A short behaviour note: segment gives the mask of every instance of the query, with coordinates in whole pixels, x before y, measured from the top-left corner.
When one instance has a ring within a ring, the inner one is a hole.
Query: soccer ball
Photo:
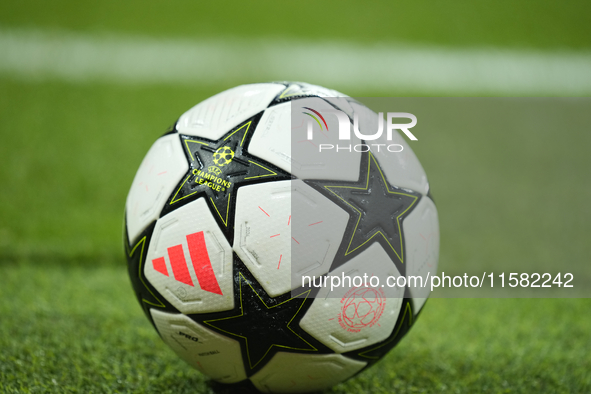
[[[304,392],[324,389],[348,379],[376,362],[394,347],[413,325],[429,294],[429,287],[407,284],[406,278],[424,279],[436,273],[439,247],[438,217],[424,170],[408,144],[397,132],[373,135],[381,117],[353,99],[336,91],[304,83],[279,82],[238,86],[203,101],[182,115],[170,130],[153,144],[139,167],[126,200],[125,243],[130,278],[141,307],[165,343],[189,364],[217,382],[254,387],[263,392]],[[343,126],[346,134],[350,127],[356,132],[346,141],[340,140]]]

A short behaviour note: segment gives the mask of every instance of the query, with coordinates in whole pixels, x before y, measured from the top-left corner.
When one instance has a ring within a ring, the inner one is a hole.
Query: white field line
[[[309,42],[305,41],[268,39],[253,40],[239,39],[213,39],[201,40],[155,39],[126,36],[101,36],[33,30],[9,30],[0,28],[0,75],[33,81],[55,79],[76,82],[100,81],[118,83],[205,85],[233,84],[277,80],[299,80],[322,85],[340,90],[375,91],[394,94],[401,91],[408,91],[438,94],[563,95],[591,95],[591,52],[515,50],[487,48],[457,49],[452,48],[381,44],[372,46],[334,41]]]

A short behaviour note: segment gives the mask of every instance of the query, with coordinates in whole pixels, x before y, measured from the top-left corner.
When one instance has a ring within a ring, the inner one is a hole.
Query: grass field
[[[146,320],[130,290],[125,267],[100,261],[86,266],[55,263],[41,264],[13,264],[4,267],[0,311],[3,318],[0,327],[0,389],[4,392],[108,393],[117,392],[162,393],[223,393],[229,391],[210,383],[178,358],[160,339]],[[444,392],[544,392],[577,393],[588,392],[591,385],[589,349],[589,301],[582,299],[431,299],[417,324],[399,346],[377,365],[331,391],[335,393]]]
[[[191,369],[167,349],[140,310],[127,277],[121,233],[125,197],[139,163],[152,142],[188,107],[232,85],[185,86],[160,84],[74,83],[53,78],[28,81],[0,71],[0,284],[0,393],[104,393],[115,392],[160,393],[229,392]],[[485,130],[452,128],[426,136],[413,146],[430,178],[440,215],[441,237],[440,270],[451,271],[533,267],[556,271],[566,262],[588,265],[591,210],[588,116],[550,127],[516,128],[510,136]],[[588,3],[543,1],[534,6],[505,1],[491,4],[467,2],[402,4],[383,13],[384,4],[372,5],[370,11],[354,3],[295,3],[281,7],[268,1],[246,6],[235,1],[224,8],[181,1],[175,11],[163,3],[103,1],[85,5],[66,0],[48,3],[28,1],[0,3],[0,29],[58,30],[97,36],[141,36],[172,39],[222,38],[226,39],[292,38],[314,42],[324,39],[355,43],[396,42],[452,48],[509,48],[588,53],[591,48]],[[372,368],[329,392],[337,393],[508,392],[591,393],[591,299],[434,299],[430,300],[415,327],[387,357]],[[344,92],[353,96],[371,96],[378,93],[361,88]],[[390,95],[414,95],[406,89]]]

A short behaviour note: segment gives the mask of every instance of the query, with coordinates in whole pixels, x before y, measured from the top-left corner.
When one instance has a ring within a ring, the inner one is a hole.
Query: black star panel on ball
[[[234,291],[235,307],[229,311],[206,314],[194,314],[189,316],[195,321],[209,328],[239,341],[243,350],[242,354],[247,372],[249,376],[261,369],[278,352],[286,352],[324,354],[331,354],[329,349],[302,329],[299,325],[300,321],[308,309],[313,299],[309,298],[310,290],[305,291],[293,298],[289,293],[276,297],[270,297],[263,288],[235,254],[234,277]]]
[[[395,263],[400,272],[404,275],[404,238],[402,230],[402,221],[413,209],[421,197],[419,193],[406,189],[399,188],[389,184],[375,156],[371,152],[367,152],[362,155],[359,177],[357,182],[321,181],[311,180],[305,181],[324,194],[348,212],[350,216],[343,240],[331,269],[332,270],[364,250],[374,242],[380,243],[384,249]]]
[[[291,179],[291,175],[283,171],[275,166],[248,153],[248,144],[262,115],[258,114],[229,131],[217,141],[213,141],[193,136],[179,135],[189,163],[189,170],[177,187],[162,211],[161,216],[199,197],[204,196],[227,239],[232,242],[234,230],[233,226],[237,189],[243,185],[261,182]]]
[[[250,368],[254,368],[268,353],[274,347],[291,350],[316,351],[317,349],[307,342],[289,326],[301,310],[307,296],[304,294],[273,305],[268,305],[240,272],[239,274],[239,285],[240,313],[235,316],[205,321],[205,323],[227,334],[244,339],[247,357]],[[268,336],[269,332],[273,332],[273,336]],[[264,330],[260,324],[264,322]]]

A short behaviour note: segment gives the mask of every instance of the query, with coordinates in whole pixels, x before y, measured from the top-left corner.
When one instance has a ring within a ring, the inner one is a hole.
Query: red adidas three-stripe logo
[[[213,270],[207,249],[204,237],[204,232],[200,231],[186,236],[190,257],[199,285],[202,290],[216,294],[223,295]],[[167,248],[168,255],[175,280],[188,285],[194,286],[185,257],[183,246],[180,244]],[[154,270],[168,277],[169,275],[164,256],[152,260]]]

